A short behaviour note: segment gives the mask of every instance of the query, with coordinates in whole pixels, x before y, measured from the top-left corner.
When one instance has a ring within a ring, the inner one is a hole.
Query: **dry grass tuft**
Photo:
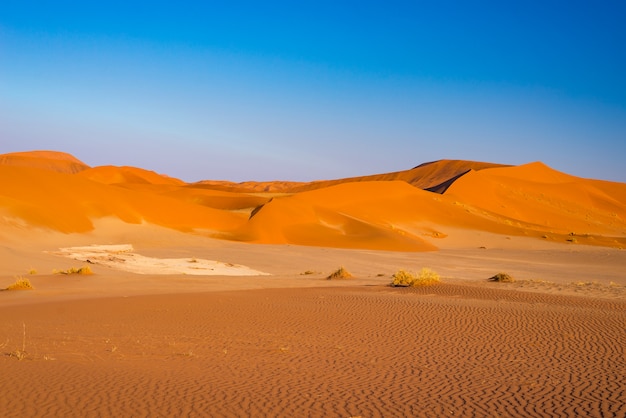
[[[17,277],[15,282],[6,288],[6,290],[29,290],[34,289],[28,278],[19,277]]]
[[[70,275],[74,274],[89,275],[93,274],[93,272],[89,266],[85,266],[78,268],[72,267],[66,270],[55,271],[52,273],[59,274]]]
[[[28,274],[31,275],[35,275],[37,274],[37,270],[35,268],[31,268],[28,270]]]
[[[439,274],[427,268],[423,268],[417,275],[404,270],[400,270],[393,274],[391,286],[396,287],[409,287],[428,286],[436,284],[440,282],[440,278]]]
[[[8,354],[10,357],[14,357],[21,361],[22,360],[27,357],[26,346],[26,325],[27,324],[23,323],[23,335],[22,348],[21,350],[17,349],[14,351]]]
[[[342,266],[340,268],[331,274],[327,277],[328,280],[343,279],[348,279],[353,278],[353,275]]]
[[[511,276],[505,273],[499,273],[487,280],[491,281],[505,283],[511,283],[515,282],[515,279]]]

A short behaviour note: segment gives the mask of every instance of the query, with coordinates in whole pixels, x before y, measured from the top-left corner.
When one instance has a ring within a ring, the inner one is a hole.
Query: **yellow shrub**
[[[19,277],[18,277],[14,283],[7,287],[7,290],[26,290],[33,289],[33,287],[29,280],[27,278]]]
[[[422,268],[422,270],[416,275],[401,269],[392,276],[393,280],[391,284],[392,286],[401,287],[407,287],[428,286],[440,282],[440,278],[439,274],[427,268]]]
[[[349,279],[353,277],[351,273],[349,272],[342,266],[337,270],[327,277],[328,280],[337,279]]]

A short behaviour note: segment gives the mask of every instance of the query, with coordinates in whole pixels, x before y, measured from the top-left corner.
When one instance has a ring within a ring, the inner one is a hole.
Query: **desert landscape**
[[[1,415],[9,417],[42,416],[301,416],[374,417],[405,416],[626,416],[626,274],[626,184],[575,177],[537,162],[516,166],[457,160],[432,161],[405,171],[315,182],[233,182],[209,180],[190,183],[137,167],[89,166],[69,154],[49,150],[0,154],[0,311]],[[390,287],[401,270],[418,277],[425,267],[439,279],[427,285]],[[327,279],[342,266],[352,277]]]

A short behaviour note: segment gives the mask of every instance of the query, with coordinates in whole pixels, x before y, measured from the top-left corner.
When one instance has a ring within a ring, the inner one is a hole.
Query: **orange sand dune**
[[[425,164],[403,172],[304,184],[287,182],[263,183],[246,183],[243,192],[217,190],[208,182],[190,184],[140,168],[107,166],[90,168],[69,155],[51,152],[37,152],[0,155],[0,181],[3,185],[0,195],[1,222],[14,225],[20,223],[66,232],[86,232],[93,229],[95,220],[106,217],[115,217],[127,223],[148,223],[224,239],[265,244],[293,244],[314,246],[405,251],[425,251],[438,249],[460,236],[470,236],[472,231],[503,235],[525,236],[565,243],[579,243],[619,247],[626,245],[626,184],[583,179],[555,171],[539,162],[516,167],[484,163],[445,160]],[[267,193],[268,190],[289,190],[289,193]],[[262,193],[251,192],[264,184]]]
[[[456,228],[463,228],[502,234],[541,236],[531,223],[519,222],[513,224],[497,214],[468,206],[459,202],[452,197],[418,189],[402,181],[367,182],[347,183],[302,193],[275,198],[255,211],[249,222],[244,227],[247,233],[241,233],[242,238],[255,242],[296,244],[358,248],[405,250],[434,250],[437,242],[433,243],[432,238],[443,239]],[[431,238],[427,243],[424,238]]]
[[[90,167],[71,155],[66,153],[51,151],[32,151],[30,152],[23,152],[4,154],[0,155],[0,165],[39,168],[64,173],[77,173]]]
[[[121,184],[125,183],[134,184],[178,185],[186,184],[181,180],[156,173],[152,171],[126,166],[121,167],[113,166],[101,166],[87,169],[78,174],[91,180],[105,184]]]
[[[237,211],[244,211],[249,213],[257,207],[266,203],[270,198],[258,195],[243,193],[234,193],[202,188],[195,185],[189,185],[173,189],[164,194],[187,202],[218,209]]]
[[[319,189],[349,182],[378,181],[393,181],[402,180],[416,187],[442,193],[455,179],[471,170],[481,170],[486,168],[503,167],[503,165],[498,164],[458,160],[440,160],[434,162],[424,163],[410,170],[380,174],[331,180],[326,180],[310,182],[287,182],[283,181],[265,182],[255,182],[251,181],[239,183],[207,180],[199,182],[198,184],[218,190],[237,192],[253,192],[294,193]]]
[[[19,218],[31,225],[67,232],[87,232],[93,229],[93,219],[114,216],[128,223],[136,223],[147,222],[186,231],[192,231],[197,229],[223,232],[238,226],[246,219],[245,215],[222,211],[199,205],[195,205],[152,193],[128,190],[91,181],[78,175],[59,173],[26,167],[0,166],[0,182],[3,186],[0,196],[0,209],[7,215]]]
[[[626,238],[626,184],[584,179],[558,172],[538,162],[517,167],[497,168],[468,173],[452,184],[445,195],[470,205],[502,216],[507,223],[514,224],[522,222],[533,225],[535,229],[543,231],[547,234],[572,234],[572,239],[583,240],[594,234]]]
[[[207,189],[237,193],[283,193],[300,186],[310,184],[303,182],[273,181],[260,182],[252,181],[240,182],[238,183],[229,181],[217,180],[203,180],[194,184],[194,187],[201,187]]]

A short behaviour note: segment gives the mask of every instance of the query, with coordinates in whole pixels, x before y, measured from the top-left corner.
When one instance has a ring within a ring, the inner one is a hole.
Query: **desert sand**
[[[1,416],[40,416],[555,416],[624,416],[626,412],[626,331],[626,184],[572,177],[537,162],[515,167],[463,161],[438,161],[403,172],[309,183],[277,182],[234,183],[211,181],[189,183],[135,167],[90,167],[68,154],[47,151],[0,155],[0,288],[6,288],[19,276],[30,279],[33,290],[0,291]],[[420,288],[391,288],[391,275],[399,269],[417,271],[426,266],[441,275],[441,284]],[[353,280],[325,280],[340,265],[353,273]],[[516,277],[515,283],[494,283],[486,280],[500,271]],[[87,265],[93,274],[57,274]]]

